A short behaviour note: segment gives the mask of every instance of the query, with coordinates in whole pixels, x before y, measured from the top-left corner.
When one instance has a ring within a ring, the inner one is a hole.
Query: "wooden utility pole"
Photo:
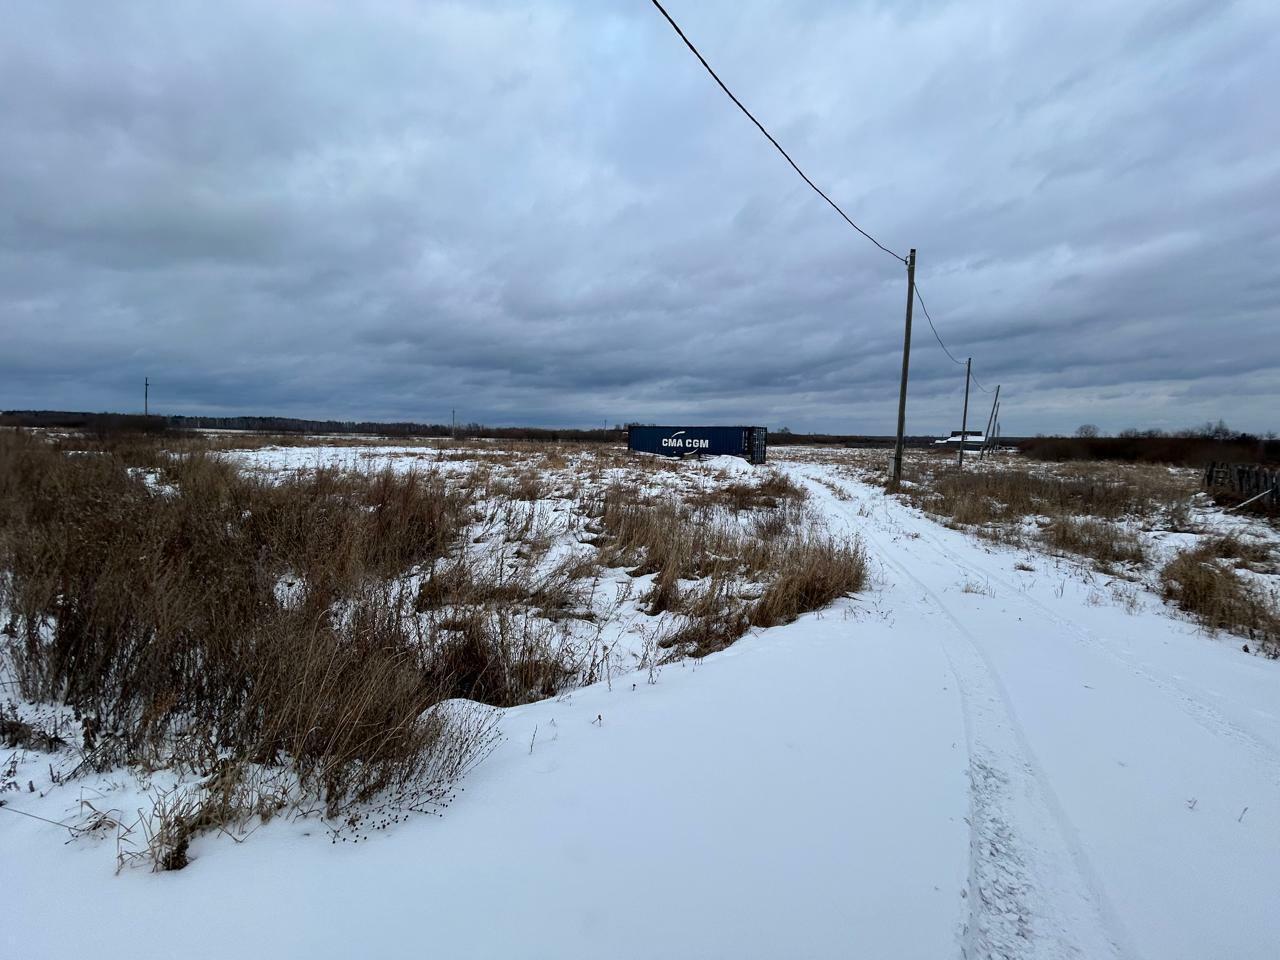
[[[144,376],[144,416],[149,416],[149,378]]]
[[[971,364],[971,357],[966,359],[966,375],[964,399],[962,417],[962,425],[960,446],[958,457],[958,468],[963,468],[964,452],[964,447],[967,436],[967,411],[969,395]]]
[[[1000,390],[1000,386],[998,383],[995,393],[991,410],[986,428],[983,435],[984,439],[980,456],[985,457],[985,453],[990,444],[992,427],[995,419]]]
[[[911,339],[912,313],[914,298],[914,277],[916,261],[916,250],[912,248],[907,259],[907,293],[905,317],[905,326],[896,441],[892,472],[892,481],[896,486],[901,480],[904,442],[905,420]]]

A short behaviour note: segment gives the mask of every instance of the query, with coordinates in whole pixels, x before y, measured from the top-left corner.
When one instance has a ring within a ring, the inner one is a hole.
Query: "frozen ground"
[[[1074,565],[991,545],[943,527],[829,464],[798,456],[780,461],[833,531],[861,535],[877,575],[870,591],[792,624],[755,633],[707,659],[619,675],[559,698],[504,711],[502,744],[472,775],[444,818],[415,818],[359,844],[331,843],[317,820],[274,821],[239,845],[224,837],[201,837],[181,873],[116,872],[111,838],[64,843],[65,830],[16,814],[0,820],[0,884],[6,893],[0,955],[16,957],[424,956],[476,957],[1271,958],[1280,955],[1280,754],[1279,663],[1240,653],[1238,640],[1205,636],[1149,595],[1084,574]],[[57,821],[76,814],[81,784],[47,794],[8,794],[9,807]],[[313,465],[305,452],[252,453],[246,464],[275,469]],[[694,483],[715,482],[712,468],[690,466]],[[443,455],[406,450],[397,460]]]

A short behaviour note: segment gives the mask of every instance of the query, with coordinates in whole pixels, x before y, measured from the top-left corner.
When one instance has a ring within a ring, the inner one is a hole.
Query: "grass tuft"
[[[1160,581],[1165,599],[1193,617],[1209,630],[1225,630],[1252,639],[1265,654],[1272,657],[1280,656],[1280,608],[1275,597],[1235,570],[1219,561],[1223,542],[1217,539],[1180,552],[1160,570]]]

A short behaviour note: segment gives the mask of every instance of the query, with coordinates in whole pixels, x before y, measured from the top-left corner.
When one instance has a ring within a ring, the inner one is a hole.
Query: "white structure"
[[[985,437],[982,431],[957,431],[953,431],[949,437],[935,440],[934,445],[946,447],[954,449],[963,443],[966,449],[980,449],[985,442]]]

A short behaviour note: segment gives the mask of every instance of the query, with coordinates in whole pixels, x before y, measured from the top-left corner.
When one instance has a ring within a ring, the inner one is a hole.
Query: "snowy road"
[[[885,568],[885,595],[897,597],[893,610],[927,610],[962,691],[969,756],[972,833],[969,956],[1274,957],[1280,948],[1280,922],[1272,895],[1280,876],[1280,721],[1275,707],[1276,664],[1240,655],[1230,641],[1213,641],[1170,619],[1155,601],[1133,612],[1105,597],[1097,586],[1057,571],[1045,559],[1016,558],[1038,569],[1019,573],[1012,550],[985,548],[971,537],[943,528],[866,486],[834,479],[822,468],[795,468],[836,528],[859,532]]]
[[[1109,598],[1106,585],[942,528],[876,490],[814,464],[785,464],[835,531],[862,535],[877,575],[871,591],[820,614],[749,637],[703,662],[665,668],[655,685],[642,673],[506,712],[503,744],[474,774],[445,818],[412,820],[355,847],[329,844],[315,821],[270,824],[242,845],[204,837],[193,846],[194,864],[180,874],[113,873],[110,842],[60,845],[55,828],[14,818],[3,824],[0,878],[7,900],[0,955],[18,957],[301,956],[868,958],[1270,958],[1280,955],[1280,750],[1279,665],[1249,656],[1170,617],[1154,599],[1126,605]]]

